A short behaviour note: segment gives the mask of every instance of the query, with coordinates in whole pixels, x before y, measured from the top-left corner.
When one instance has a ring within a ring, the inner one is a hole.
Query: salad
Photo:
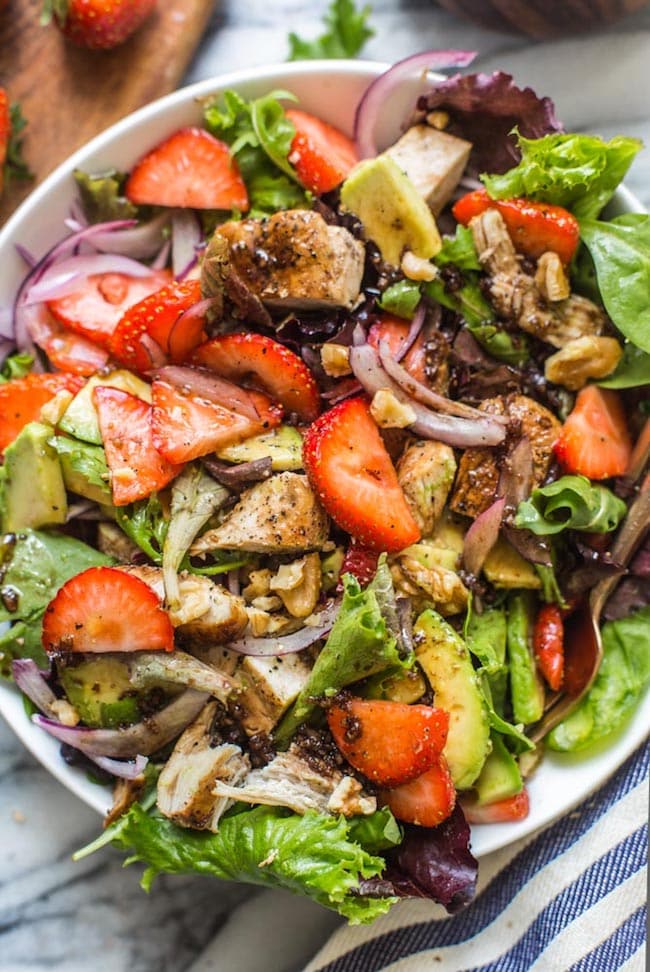
[[[397,142],[380,151],[373,138],[380,112],[396,85],[419,69],[468,68],[472,54],[430,51],[396,65],[370,85],[357,109],[354,140],[303,109],[288,90],[249,100],[230,89],[205,102],[203,127],[182,128],[149,149],[130,171],[74,172],[79,195],[57,245],[41,257],[22,250],[27,270],[6,316],[0,400],[2,578],[0,670],[22,690],[30,719],[61,743],[61,756],[114,790],[104,832],[77,857],[111,843],[145,864],[144,887],[159,873],[191,872],[291,889],[357,922],[371,922],[401,897],[426,896],[454,912],[472,900],[477,877],[469,826],[524,819],[529,811],[527,781],[548,749],[585,752],[622,726],[644,692],[650,674],[648,558],[648,385],[650,381],[649,220],[645,214],[602,215],[641,146],[637,140],[565,133],[550,102],[502,74],[455,73],[418,98]],[[577,633],[591,615],[599,625],[603,662]]]

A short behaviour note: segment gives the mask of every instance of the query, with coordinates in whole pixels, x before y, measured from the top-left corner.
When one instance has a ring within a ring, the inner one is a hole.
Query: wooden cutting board
[[[0,13],[0,84],[8,90],[10,100],[20,102],[29,124],[25,130],[24,154],[36,178],[30,183],[10,182],[0,202],[0,226],[39,181],[74,150],[123,116],[177,87],[200,40],[214,7],[214,0],[159,0],[156,11],[141,29],[120,47],[104,52],[82,50],[69,43],[53,25],[44,28],[38,23],[43,0],[11,0]]]

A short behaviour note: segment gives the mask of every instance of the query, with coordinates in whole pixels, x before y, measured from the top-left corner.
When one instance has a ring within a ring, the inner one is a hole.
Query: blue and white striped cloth
[[[452,918],[425,902],[405,902],[370,927],[342,927],[310,963],[304,972],[534,972],[641,972],[645,969],[648,773],[650,766],[650,752],[645,745],[587,802],[549,828],[481,860],[478,897],[472,905]]]

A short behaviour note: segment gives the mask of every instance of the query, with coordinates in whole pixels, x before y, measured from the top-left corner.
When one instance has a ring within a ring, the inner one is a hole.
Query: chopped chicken
[[[369,815],[376,811],[376,799],[365,794],[360,783],[353,777],[344,775],[335,768],[329,773],[319,773],[304,759],[291,748],[288,752],[279,754],[267,765],[250,773],[241,785],[225,784],[218,780],[214,792],[222,797],[258,804],[287,807],[300,814],[313,810],[320,813],[342,814],[346,816]]]
[[[292,654],[275,657],[253,656],[243,656],[237,673],[242,686],[242,691],[237,700],[241,723],[249,736],[261,732],[270,732],[297,697],[309,678],[311,669],[309,663],[299,654]]]
[[[425,566],[413,557],[402,554],[399,558],[399,567],[403,575],[432,601],[439,612],[446,616],[458,613],[467,607],[469,593],[458,574],[454,571],[438,565]],[[403,580],[397,575],[399,581]]]
[[[201,555],[215,549],[241,550],[268,554],[297,553],[322,548],[328,537],[328,520],[305,476],[291,472],[283,472],[255,485],[242,493],[239,502],[219,527],[210,530],[195,541],[191,549],[192,555]]]
[[[426,201],[434,214],[438,214],[449,200],[461,178],[469,157],[472,146],[470,142],[424,124],[410,127],[399,140],[386,151],[406,174]]]
[[[617,366],[623,354],[623,349],[614,337],[585,336],[572,341],[545,360],[545,376],[547,380],[571,390],[576,391],[583,387],[590,378],[602,378],[610,374]]]
[[[217,832],[220,818],[231,802],[228,796],[216,795],[214,788],[216,783],[222,781],[235,786],[245,779],[250,770],[249,760],[239,747],[228,743],[211,746],[210,728],[215,715],[217,703],[212,701],[206,705],[196,720],[183,732],[159,777],[157,787],[157,800],[160,811],[178,825]]]
[[[606,316],[598,306],[582,296],[574,295],[549,306],[532,276],[522,271],[518,257],[502,216],[496,209],[488,209],[473,219],[470,224],[480,261],[490,275],[489,290],[493,307],[502,318],[512,320],[523,330],[558,348],[562,348],[570,341],[583,336],[600,334],[606,322]]]
[[[328,225],[319,213],[306,210],[285,210],[262,220],[250,219],[225,223],[218,228],[218,233],[229,241],[232,264],[245,283],[269,307],[285,308],[289,307],[311,310],[339,307],[352,308],[358,301],[364,265],[364,247],[344,227]]]
[[[423,538],[431,536],[444,507],[456,473],[456,462],[453,450],[450,446],[436,441],[417,441],[406,448],[397,465],[398,480],[410,509],[421,531]]]
[[[208,577],[181,572],[179,576],[181,603],[178,611],[169,610],[170,621],[186,646],[223,644],[237,637],[247,625],[248,620],[243,600],[231,594],[222,586],[214,583]],[[148,584],[163,601],[164,595],[163,573],[160,568],[148,565],[120,567]]]
[[[519,422],[522,436],[527,437],[531,444],[533,463],[532,488],[541,485],[548,471],[552,456],[552,448],[560,430],[560,422],[548,409],[526,396],[515,394],[486,400],[478,407],[495,414],[506,414],[510,419]],[[481,448],[470,448],[463,451],[450,503],[451,511],[475,518],[489,506],[494,499],[499,481],[500,469],[499,459],[493,450]]]
[[[113,790],[113,804],[107,813],[103,823],[104,828],[108,827],[122,816],[139,797],[143,794],[146,783],[146,778],[143,772],[136,777],[132,779],[117,778]]]
[[[135,688],[147,688],[168,683],[177,684],[203,692],[207,692],[225,704],[238,688],[237,681],[210,665],[176,648],[174,652],[137,652],[129,657],[129,680]]]

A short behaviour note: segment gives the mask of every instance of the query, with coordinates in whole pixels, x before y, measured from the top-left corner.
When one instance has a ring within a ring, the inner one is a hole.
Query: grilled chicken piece
[[[283,472],[255,485],[241,494],[240,501],[219,527],[209,531],[195,541],[191,549],[192,555],[200,555],[216,549],[241,550],[268,554],[301,553],[322,547],[328,537],[328,520],[305,476],[291,472]]]
[[[309,678],[310,666],[299,653],[275,657],[247,656],[242,658],[237,674],[243,690],[237,700],[240,721],[248,735],[254,735],[260,732],[270,732],[297,697]]]
[[[396,143],[386,150],[385,154],[391,156],[409,178],[419,192],[425,199],[434,214],[438,214],[449,200],[461,177],[467,163],[472,146],[470,142],[424,124],[410,127]]]
[[[478,408],[496,414],[504,414],[519,424],[522,437],[527,437],[531,444],[533,463],[532,489],[541,485],[548,471],[552,456],[552,448],[560,430],[560,422],[548,409],[526,396],[516,394],[484,400]],[[468,448],[462,455],[450,503],[451,510],[474,519],[489,506],[495,497],[500,475],[500,462],[494,450],[479,448]]]
[[[456,473],[456,463],[453,450],[450,446],[431,440],[417,442],[407,447],[397,466],[398,479],[414,518],[420,528],[422,537],[429,537],[433,533],[434,527],[441,515]]]
[[[235,786],[245,779],[250,770],[250,761],[238,746],[226,743],[213,747],[211,743],[210,728],[215,715],[217,703],[212,701],[206,705],[196,720],[183,732],[159,777],[157,787],[157,801],[160,811],[178,825],[195,829],[217,831],[219,820],[231,802],[228,796],[215,794],[215,784],[222,780]]]
[[[116,779],[113,791],[113,803],[106,815],[103,822],[103,827],[106,828],[117,820],[138,800],[145,790],[146,780],[144,773],[142,773],[132,779],[126,779],[120,778]]]
[[[512,320],[524,331],[559,349],[578,337],[601,334],[606,322],[606,316],[600,308],[586,298],[576,295],[550,305],[544,298],[533,277],[522,270],[513,244],[501,214],[495,209],[488,209],[471,221],[470,225],[480,262],[490,275],[489,288],[492,303],[499,316]]]
[[[243,600],[231,594],[221,586],[212,582],[209,577],[180,572],[179,581],[181,603],[177,611],[169,610],[170,619],[185,646],[209,646],[226,643],[239,635],[247,625],[248,620]],[[159,568],[149,565],[129,565],[120,568],[144,581],[164,601],[163,571]]]
[[[289,307],[310,310],[338,307],[353,308],[359,296],[364,264],[364,247],[344,227],[328,225],[319,213],[306,210],[285,210],[263,220],[250,219],[225,223],[216,232],[229,242],[232,265],[245,284],[270,308],[284,309]]]
[[[300,814],[313,810],[320,813],[342,814],[346,816],[368,815],[376,811],[376,798],[365,795],[360,783],[354,778],[344,775],[336,769],[327,774],[318,772],[291,747],[288,752],[279,754],[263,768],[252,771],[240,786],[225,783],[218,781],[215,786],[215,793],[223,797],[255,804],[287,807]]]

